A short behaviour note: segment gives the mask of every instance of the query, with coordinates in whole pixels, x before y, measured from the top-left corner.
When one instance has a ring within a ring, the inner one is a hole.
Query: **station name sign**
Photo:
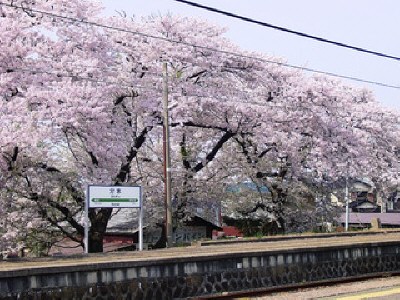
[[[88,185],[88,204],[89,208],[141,208],[141,187],[132,186],[128,187],[126,186],[102,186]]]

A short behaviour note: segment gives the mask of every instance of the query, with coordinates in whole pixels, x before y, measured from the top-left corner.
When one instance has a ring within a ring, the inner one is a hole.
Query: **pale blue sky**
[[[400,12],[400,0],[300,0],[195,0],[194,2],[221,9],[276,25],[379,52],[383,52],[390,55],[400,56],[400,28],[399,24]],[[289,64],[297,65],[334,73],[400,86],[400,62],[350,50],[284,33],[206,11],[170,0],[101,0],[106,8],[106,12],[109,16],[122,9],[129,15],[144,16],[152,14],[161,14],[170,13],[185,16],[199,17],[228,28],[227,36],[245,50],[258,51],[285,58]],[[386,88],[349,81],[345,81],[349,84],[365,86],[374,92],[377,99],[386,106],[393,107],[400,109],[400,90]]]

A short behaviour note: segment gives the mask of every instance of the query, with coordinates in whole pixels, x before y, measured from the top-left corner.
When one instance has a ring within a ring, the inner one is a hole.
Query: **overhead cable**
[[[185,92],[181,95],[184,97],[193,97],[212,102],[219,103],[220,101],[234,105],[243,105],[264,107],[271,108],[283,108],[287,109],[289,108],[293,109],[304,108],[299,101],[297,105],[285,103],[275,103],[271,101],[263,102],[250,101],[245,97],[250,97],[254,96],[250,92],[231,93],[228,95],[224,94],[224,96],[210,94],[208,89],[207,92],[201,93],[197,91],[191,92]],[[115,82],[95,78],[62,73],[49,70],[37,69],[34,70],[25,68],[0,65],[0,68],[12,69],[23,73],[40,74],[44,74],[56,76],[58,78],[69,78],[79,80],[88,81],[92,83],[100,83],[121,86],[119,87],[133,88],[146,91],[159,92],[161,94],[162,90],[153,85],[154,86],[148,85],[145,86],[141,85],[130,85],[125,83]],[[177,89],[179,91],[181,87],[177,86],[178,87],[171,87],[171,95],[173,96]],[[326,108],[326,105],[322,104],[313,103],[313,106],[317,107]],[[364,113],[364,110],[353,109],[352,113]],[[239,98],[242,101],[235,101],[231,100],[232,96]],[[204,91],[204,87],[197,87],[200,92]]]
[[[41,74],[52,75],[58,78],[69,78],[73,80],[81,80],[93,83],[102,83],[112,85],[117,85],[121,87],[129,88],[133,88],[147,90],[152,91],[157,90],[157,86],[142,86],[126,84],[118,82],[113,82],[105,80],[93,78],[94,77],[89,77],[77,75],[67,74],[60,72],[50,70],[36,69],[29,69],[25,68],[8,66],[0,65],[0,68],[6,68],[4,69],[19,71],[17,72],[29,73],[33,75],[37,74]]]
[[[310,39],[318,41],[349,49],[360,52],[366,53],[385,58],[394,59],[392,60],[400,61],[400,57],[386,54],[381,52],[370,50],[356,46],[353,46],[342,42],[338,42],[321,37],[316,36],[302,32],[275,25],[261,21],[256,20],[249,17],[243,16],[211,7],[199,4],[194,2],[183,0],[174,0],[174,1],[186,4],[191,6],[200,8],[217,13],[230,17],[242,20],[246,22],[253,23],[261,26],[270,28],[278,30],[284,32],[293,34]]]
[[[277,65],[300,70],[323,75],[365,83],[393,89],[400,89],[400,86],[364,79],[356,77],[341,75],[336,73],[317,70],[312,68],[304,67],[266,59],[238,53],[231,51],[223,50],[191,43],[180,40],[175,40],[165,37],[153,35],[145,33],[107,25],[92,21],[89,21],[72,17],[64,16],[31,8],[24,7],[6,3],[0,1],[0,5],[2,5],[17,9],[39,13],[64,20],[76,22],[98,27],[142,36],[154,39],[165,41],[174,44],[180,44],[214,52],[230,55],[238,57]]]

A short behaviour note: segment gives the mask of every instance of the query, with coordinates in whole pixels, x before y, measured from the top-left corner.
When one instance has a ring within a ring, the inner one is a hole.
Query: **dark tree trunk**
[[[88,252],[91,253],[96,253],[103,252],[103,239],[104,233],[99,232],[95,232],[92,230],[89,231],[89,235],[88,244],[89,242],[88,248]]]
[[[91,226],[89,232],[89,236],[88,241],[89,243],[88,248],[88,252],[91,253],[103,252],[103,238],[106,231],[107,225],[112,213],[112,208],[102,208],[97,211],[94,209],[89,209],[89,217],[91,222]]]
[[[153,247],[154,249],[165,248],[166,248],[167,244],[166,233],[165,223],[161,226],[162,228],[162,230],[160,238],[157,242]]]

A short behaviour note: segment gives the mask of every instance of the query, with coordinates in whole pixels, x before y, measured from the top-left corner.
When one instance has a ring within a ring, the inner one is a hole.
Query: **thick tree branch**
[[[179,127],[177,126],[191,127],[207,129],[215,129],[223,131],[228,131],[228,128],[226,127],[214,126],[213,125],[201,124],[190,121],[186,121],[188,122],[172,122],[170,123],[170,127]],[[162,124],[161,122],[160,124]]]
[[[236,139],[235,139],[237,143],[238,143],[241,148],[242,152],[246,159],[247,163],[251,164],[255,163],[251,157],[251,156],[246,145],[245,141],[239,140],[237,137]]]
[[[196,173],[203,169],[206,165],[214,159],[218,152],[227,141],[236,135],[237,134],[232,132],[228,131],[223,134],[219,140],[214,146],[210,152],[206,155],[206,159],[205,163],[201,162],[199,162],[196,166],[191,169]]]
[[[73,186],[73,184],[61,176],[60,179],[62,186],[66,188],[73,199],[78,203],[84,203],[84,198],[80,190]],[[49,166],[45,163],[38,163],[36,166],[48,172],[52,173],[56,173],[62,176],[62,172],[57,168],[52,166]]]
[[[119,185],[127,181],[129,175],[132,162],[136,156],[139,148],[143,145],[146,140],[147,136],[147,135],[152,129],[152,127],[145,127],[140,134],[136,139],[134,144],[130,149],[129,153],[126,157],[126,161],[122,165],[119,171],[114,180],[115,185]]]
[[[186,146],[186,137],[185,132],[182,136],[182,140],[180,144],[181,148],[181,153],[183,166],[184,166],[186,170],[190,170],[191,168],[190,161],[189,163],[188,156],[189,154],[187,149]]]
[[[61,222],[59,220],[50,216],[48,207],[42,207],[42,203],[48,204],[64,215],[70,225],[75,229],[77,233],[83,236],[84,232],[83,226],[76,222],[73,218],[73,216],[68,208],[64,207],[57,203],[53,201],[48,197],[41,195],[40,196],[34,192],[30,192],[29,199],[37,204],[40,213],[43,219],[47,221],[53,226],[57,227],[64,235],[77,242],[81,242],[81,240],[77,238],[75,234],[68,231],[63,227],[59,223]]]

